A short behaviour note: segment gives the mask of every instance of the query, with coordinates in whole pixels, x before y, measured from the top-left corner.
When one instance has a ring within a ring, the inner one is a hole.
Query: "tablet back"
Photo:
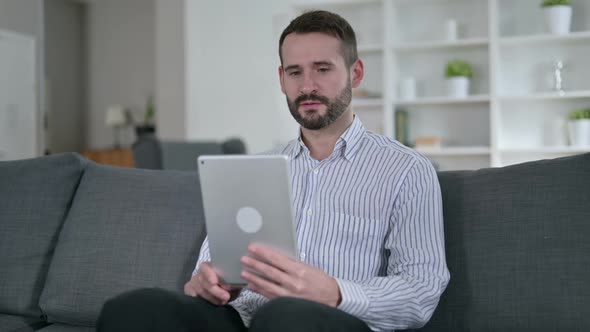
[[[242,284],[246,282],[239,277],[243,268],[239,259],[247,253],[247,246],[254,242],[261,243],[274,248],[294,259],[298,258],[294,227],[288,157],[283,155],[222,155],[218,156],[199,156],[198,165],[212,265],[220,270],[224,281],[231,284]]]

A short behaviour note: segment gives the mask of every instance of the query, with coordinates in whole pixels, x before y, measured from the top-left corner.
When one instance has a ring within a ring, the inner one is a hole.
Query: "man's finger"
[[[214,296],[218,299],[224,302],[226,302],[230,299],[230,295],[229,292],[223,289],[217,285],[216,285],[206,290],[210,293],[210,294]]]
[[[204,287],[208,288],[218,284],[219,283],[219,279],[217,275],[210,266],[207,265],[202,267],[202,268],[199,272],[199,283],[203,285]]]
[[[194,297],[198,295],[197,288],[196,290],[196,286],[198,283],[198,273],[197,275],[193,275],[189,281],[184,285],[184,293],[187,295]]]
[[[210,288],[202,290],[202,297],[206,298],[208,301],[214,304],[218,305],[222,305],[227,304],[230,298],[230,293],[222,289],[218,286],[214,286]]]
[[[242,264],[246,267],[250,269],[259,273],[267,278],[277,284],[285,286],[291,283],[292,279],[288,274],[283,271],[276,268],[270,265],[248,256],[244,256],[241,260]]]
[[[196,297],[197,295],[197,291],[191,283],[192,282],[189,282],[185,284],[184,291],[185,295],[192,296],[192,297]]]
[[[248,251],[256,257],[260,258],[262,260],[267,262],[271,265],[290,274],[297,269],[297,262],[290,258],[268,247],[256,243],[248,246]]]
[[[270,299],[280,296],[290,296],[289,292],[284,288],[276,284],[258,276],[253,273],[246,271],[242,271],[241,276],[244,280],[248,281],[248,288],[253,291],[258,293]]]
[[[216,297],[206,292],[202,292],[199,296],[200,297],[211,303],[215,305],[221,305],[223,304],[221,300],[216,298]]]

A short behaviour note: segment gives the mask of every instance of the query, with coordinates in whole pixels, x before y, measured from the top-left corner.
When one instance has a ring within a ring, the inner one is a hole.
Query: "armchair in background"
[[[221,142],[211,141],[190,142],[174,141],[161,141],[153,134],[141,135],[132,147],[133,155],[136,168],[154,169],[175,170],[190,171],[195,170],[197,165],[196,158],[201,155],[240,154],[246,154],[247,150],[244,142],[239,138],[231,138]]]

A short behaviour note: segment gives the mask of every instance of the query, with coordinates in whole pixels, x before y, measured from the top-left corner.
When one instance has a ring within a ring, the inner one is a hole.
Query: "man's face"
[[[291,114],[302,127],[312,130],[322,129],[334,122],[348,109],[351,101],[353,84],[359,85],[351,76],[351,70],[346,66],[341,49],[341,41],[334,37],[320,33],[310,33],[302,34],[292,33],[285,38],[282,47],[282,53],[283,63],[279,70],[282,91],[285,93]],[[353,70],[353,75],[357,73]]]

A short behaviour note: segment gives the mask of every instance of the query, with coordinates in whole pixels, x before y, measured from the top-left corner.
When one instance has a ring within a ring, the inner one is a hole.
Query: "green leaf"
[[[542,7],[559,6],[557,5],[567,6],[571,6],[571,1],[569,0],[544,0],[542,3]]]
[[[590,119],[590,108],[586,108],[588,109],[584,109],[576,110],[570,113],[569,116],[570,120],[577,120],[586,119]]]
[[[473,75],[472,66],[468,62],[461,60],[456,59],[449,62],[446,67],[445,74],[446,78],[455,77],[466,77],[471,78]]]

